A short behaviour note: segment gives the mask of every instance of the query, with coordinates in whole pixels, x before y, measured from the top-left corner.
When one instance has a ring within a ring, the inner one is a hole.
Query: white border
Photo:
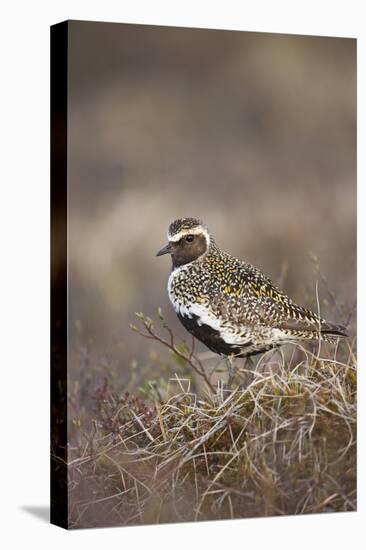
[[[0,35],[2,56],[1,95],[1,132],[3,137],[1,169],[1,280],[2,284],[1,331],[1,366],[2,372],[1,401],[1,509],[2,537],[7,547],[23,547],[29,544],[38,548],[100,548],[102,544],[123,544],[123,548],[140,547],[145,543],[148,548],[221,548],[231,546],[286,549],[333,548],[360,548],[364,542],[365,508],[365,437],[365,346],[363,342],[365,301],[365,255],[359,243],[359,315],[360,346],[359,433],[361,438],[359,462],[359,513],[171,525],[152,527],[87,530],[68,533],[46,523],[23,510],[20,506],[46,506],[49,493],[48,477],[49,337],[49,25],[67,18],[289,33],[357,37],[359,97],[358,121],[359,242],[364,243],[365,222],[362,215],[365,211],[365,150],[365,26],[363,22],[363,3],[350,0],[346,2],[318,0],[287,1],[199,2],[132,1],[122,2],[103,0],[48,2],[13,2],[2,3],[2,31]]]

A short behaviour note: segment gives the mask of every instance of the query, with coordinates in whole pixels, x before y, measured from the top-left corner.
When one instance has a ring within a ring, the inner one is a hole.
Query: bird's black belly
[[[194,336],[209,348],[209,349],[218,354],[227,356],[232,355],[240,356],[243,349],[237,346],[226,343],[221,337],[219,331],[216,330],[209,326],[204,324],[200,325],[197,323],[198,317],[193,314],[191,319],[178,314],[178,317],[185,328]]]
[[[257,355],[279,346],[281,343],[276,343],[259,346],[254,345],[253,342],[249,342],[240,347],[235,345],[229,344],[222,339],[219,332],[211,327],[204,324],[200,325],[197,323],[198,317],[194,315],[190,318],[177,314],[179,319],[183,325],[191,334],[205,345],[212,351],[220,355],[229,356],[234,355],[234,356],[243,358]]]

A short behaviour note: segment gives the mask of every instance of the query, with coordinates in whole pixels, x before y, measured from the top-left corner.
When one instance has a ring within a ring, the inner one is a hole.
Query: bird
[[[171,270],[168,281],[168,295],[178,317],[185,329],[212,351],[223,357],[241,357],[245,358],[260,354],[287,343],[302,341],[317,341],[336,342],[339,337],[348,337],[344,326],[327,321],[312,311],[295,303],[263,273],[256,267],[238,259],[220,249],[208,228],[201,220],[190,217],[175,219],[168,227],[168,243],[156,253],[158,257],[169,253],[172,261]]]

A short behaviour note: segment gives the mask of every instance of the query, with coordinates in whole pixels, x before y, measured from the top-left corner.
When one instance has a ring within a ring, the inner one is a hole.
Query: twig
[[[170,336],[169,341],[166,340],[155,332],[151,319],[145,317],[141,314],[136,314],[143,324],[147,332],[147,333],[141,331],[134,325],[130,325],[132,329],[144,338],[157,341],[169,349],[180,358],[187,362],[198,375],[203,378],[212,393],[216,393],[214,387],[206,374],[203,366],[199,359],[194,354],[194,338],[193,340],[191,349],[189,352],[188,356],[178,349],[174,342],[174,336],[172,330],[169,328],[164,319],[161,312],[159,312],[159,316],[162,321],[164,327],[168,332]]]

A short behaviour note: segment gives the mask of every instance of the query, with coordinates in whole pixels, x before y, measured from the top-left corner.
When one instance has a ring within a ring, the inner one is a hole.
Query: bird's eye
[[[185,240],[188,242],[192,242],[194,239],[194,235],[189,235],[185,237]]]

